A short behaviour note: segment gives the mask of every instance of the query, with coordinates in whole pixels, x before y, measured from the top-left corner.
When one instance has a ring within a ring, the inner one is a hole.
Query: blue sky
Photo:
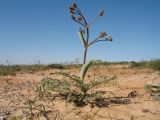
[[[88,22],[92,20],[99,12],[99,10],[104,9],[106,14],[96,22],[90,29],[90,40],[94,39],[98,34],[99,32],[104,31],[112,36],[114,40],[112,43],[106,42],[96,44],[90,48],[88,52],[87,59],[98,59],[112,61],[133,61],[146,60],[154,58],[160,58],[160,0],[0,0],[0,64],[4,64],[8,59],[11,63],[18,64],[30,64],[39,61],[42,63],[49,63],[70,61],[76,58],[82,58],[83,49],[81,45],[80,41],[77,35],[77,31],[80,26],[76,23],[71,20],[68,11],[68,7],[72,2],[76,2],[81,9]]]

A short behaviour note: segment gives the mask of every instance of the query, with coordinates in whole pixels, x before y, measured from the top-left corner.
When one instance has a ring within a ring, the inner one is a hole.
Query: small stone
[[[143,114],[144,113],[147,113],[151,111],[148,109],[142,109]]]

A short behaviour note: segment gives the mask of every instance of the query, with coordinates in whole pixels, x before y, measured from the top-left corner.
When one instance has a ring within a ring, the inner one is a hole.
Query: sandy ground
[[[139,94],[135,98],[131,99],[131,103],[127,104],[109,104],[107,107],[101,108],[96,107],[92,108],[88,105],[81,107],[77,107],[71,103],[66,104],[65,100],[58,98],[54,99],[46,100],[42,102],[38,101],[35,103],[38,105],[44,104],[48,112],[48,118],[46,119],[43,115],[34,119],[50,120],[92,120],[151,120],[160,120],[160,101],[155,100],[152,96],[144,90],[144,85],[147,83],[160,83],[160,72],[155,71],[147,69],[142,69],[130,68],[126,65],[109,65],[107,66],[97,66],[92,68],[88,73],[86,78],[88,82],[95,78],[107,76],[117,76],[116,81],[111,82],[108,84],[104,84],[97,87],[92,91],[97,90],[109,91],[113,92],[117,96],[121,96],[126,97],[131,91],[135,91]],[[28,110],[26,102],[27,100],[36,98],[34,92],[33,94],[33,89],[43,78],[48,77],[57,78],[60,80],[66,79],[64,77],[57,75],[52,74],[56,72],[63,70],[52,69],[53,70],[48,70],[36,72],[32,74],[26,73],[22,73],[20,72],[15,75],[17,76],[6,76],[0,77],[0,114],[1,118],[5,117],[9,119],[18,116],[17,118],[21,119],[26,120],[29,113],[26,112],[30,110]],[[69,72],[72,74],[78,75],[81,68],[71,67],[73,68],[66,69],[62,72]]]

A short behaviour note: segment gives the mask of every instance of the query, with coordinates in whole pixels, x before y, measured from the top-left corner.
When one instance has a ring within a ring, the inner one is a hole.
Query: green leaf
[[[60,72],[58,73],[54,73],[56,74],[60,74],[64,76],[69,78],[70,79],[75,81],[76,83],[81,84],[82,81],[81,81],[80,77],[79,77],[75,75],[71,75],[68,73]]]
[[[84,79],[84,78],[87,72],[89,67],[90,67],[91,64],[93,64],[93,60],[90,61],[90,62],[83,65],[81,70],[80,77],[81,81],[82,79],[82,84]]]
[[[79,28],[78,35],[84,48],[88,47],[87,46],[87,44],[83,36],[83,31],[80,29]]]
[[[101,84],[106,83],[117,78],[115,75],[114,77],[101,79],[102,80],[93,81],[90,83],[89,84],[89,89],[93,88],[93,87],[98,85]]]
[[[38,88],[39,87],[35,88],[38,90],[36,91],[41,91],[41,89],[49,91],[54,91],[62,93],[68,91],[70,91],[69,87],[70,89],[70,87],[69,83],[66,81],[61,81],[59,80],[46,77],[47,78],[42,79],[41,84],[42,85]]]

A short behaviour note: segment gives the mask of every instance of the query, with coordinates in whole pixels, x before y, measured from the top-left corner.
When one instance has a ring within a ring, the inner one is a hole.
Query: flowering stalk
[[[93,40],[90,43],[89,40],[89,27],[93,24],[101,17],[104,15],[104,10],[101,10],[98,15],[99,16],[94,17],[96,18],[92,20],[92,23],[91,21],[88,25],[88,23],[83,15],[81,11],[75,3],[74,3],[70,5],[69,8],[70,15],[72,19],[73,20],[79,24],[82,25],[83,28],[80,28],[78,32],[78,35],[82,43],[83,47],[83,64],[86,64],[86,60],[88,47],[92,45],[97,42],[104,41],[112,41],[112,39],[109,35],[109,37],[105,37],[108,35],[104,32],[100,32],[98,37]],[[83,37],[86,36],[86,38]]]

